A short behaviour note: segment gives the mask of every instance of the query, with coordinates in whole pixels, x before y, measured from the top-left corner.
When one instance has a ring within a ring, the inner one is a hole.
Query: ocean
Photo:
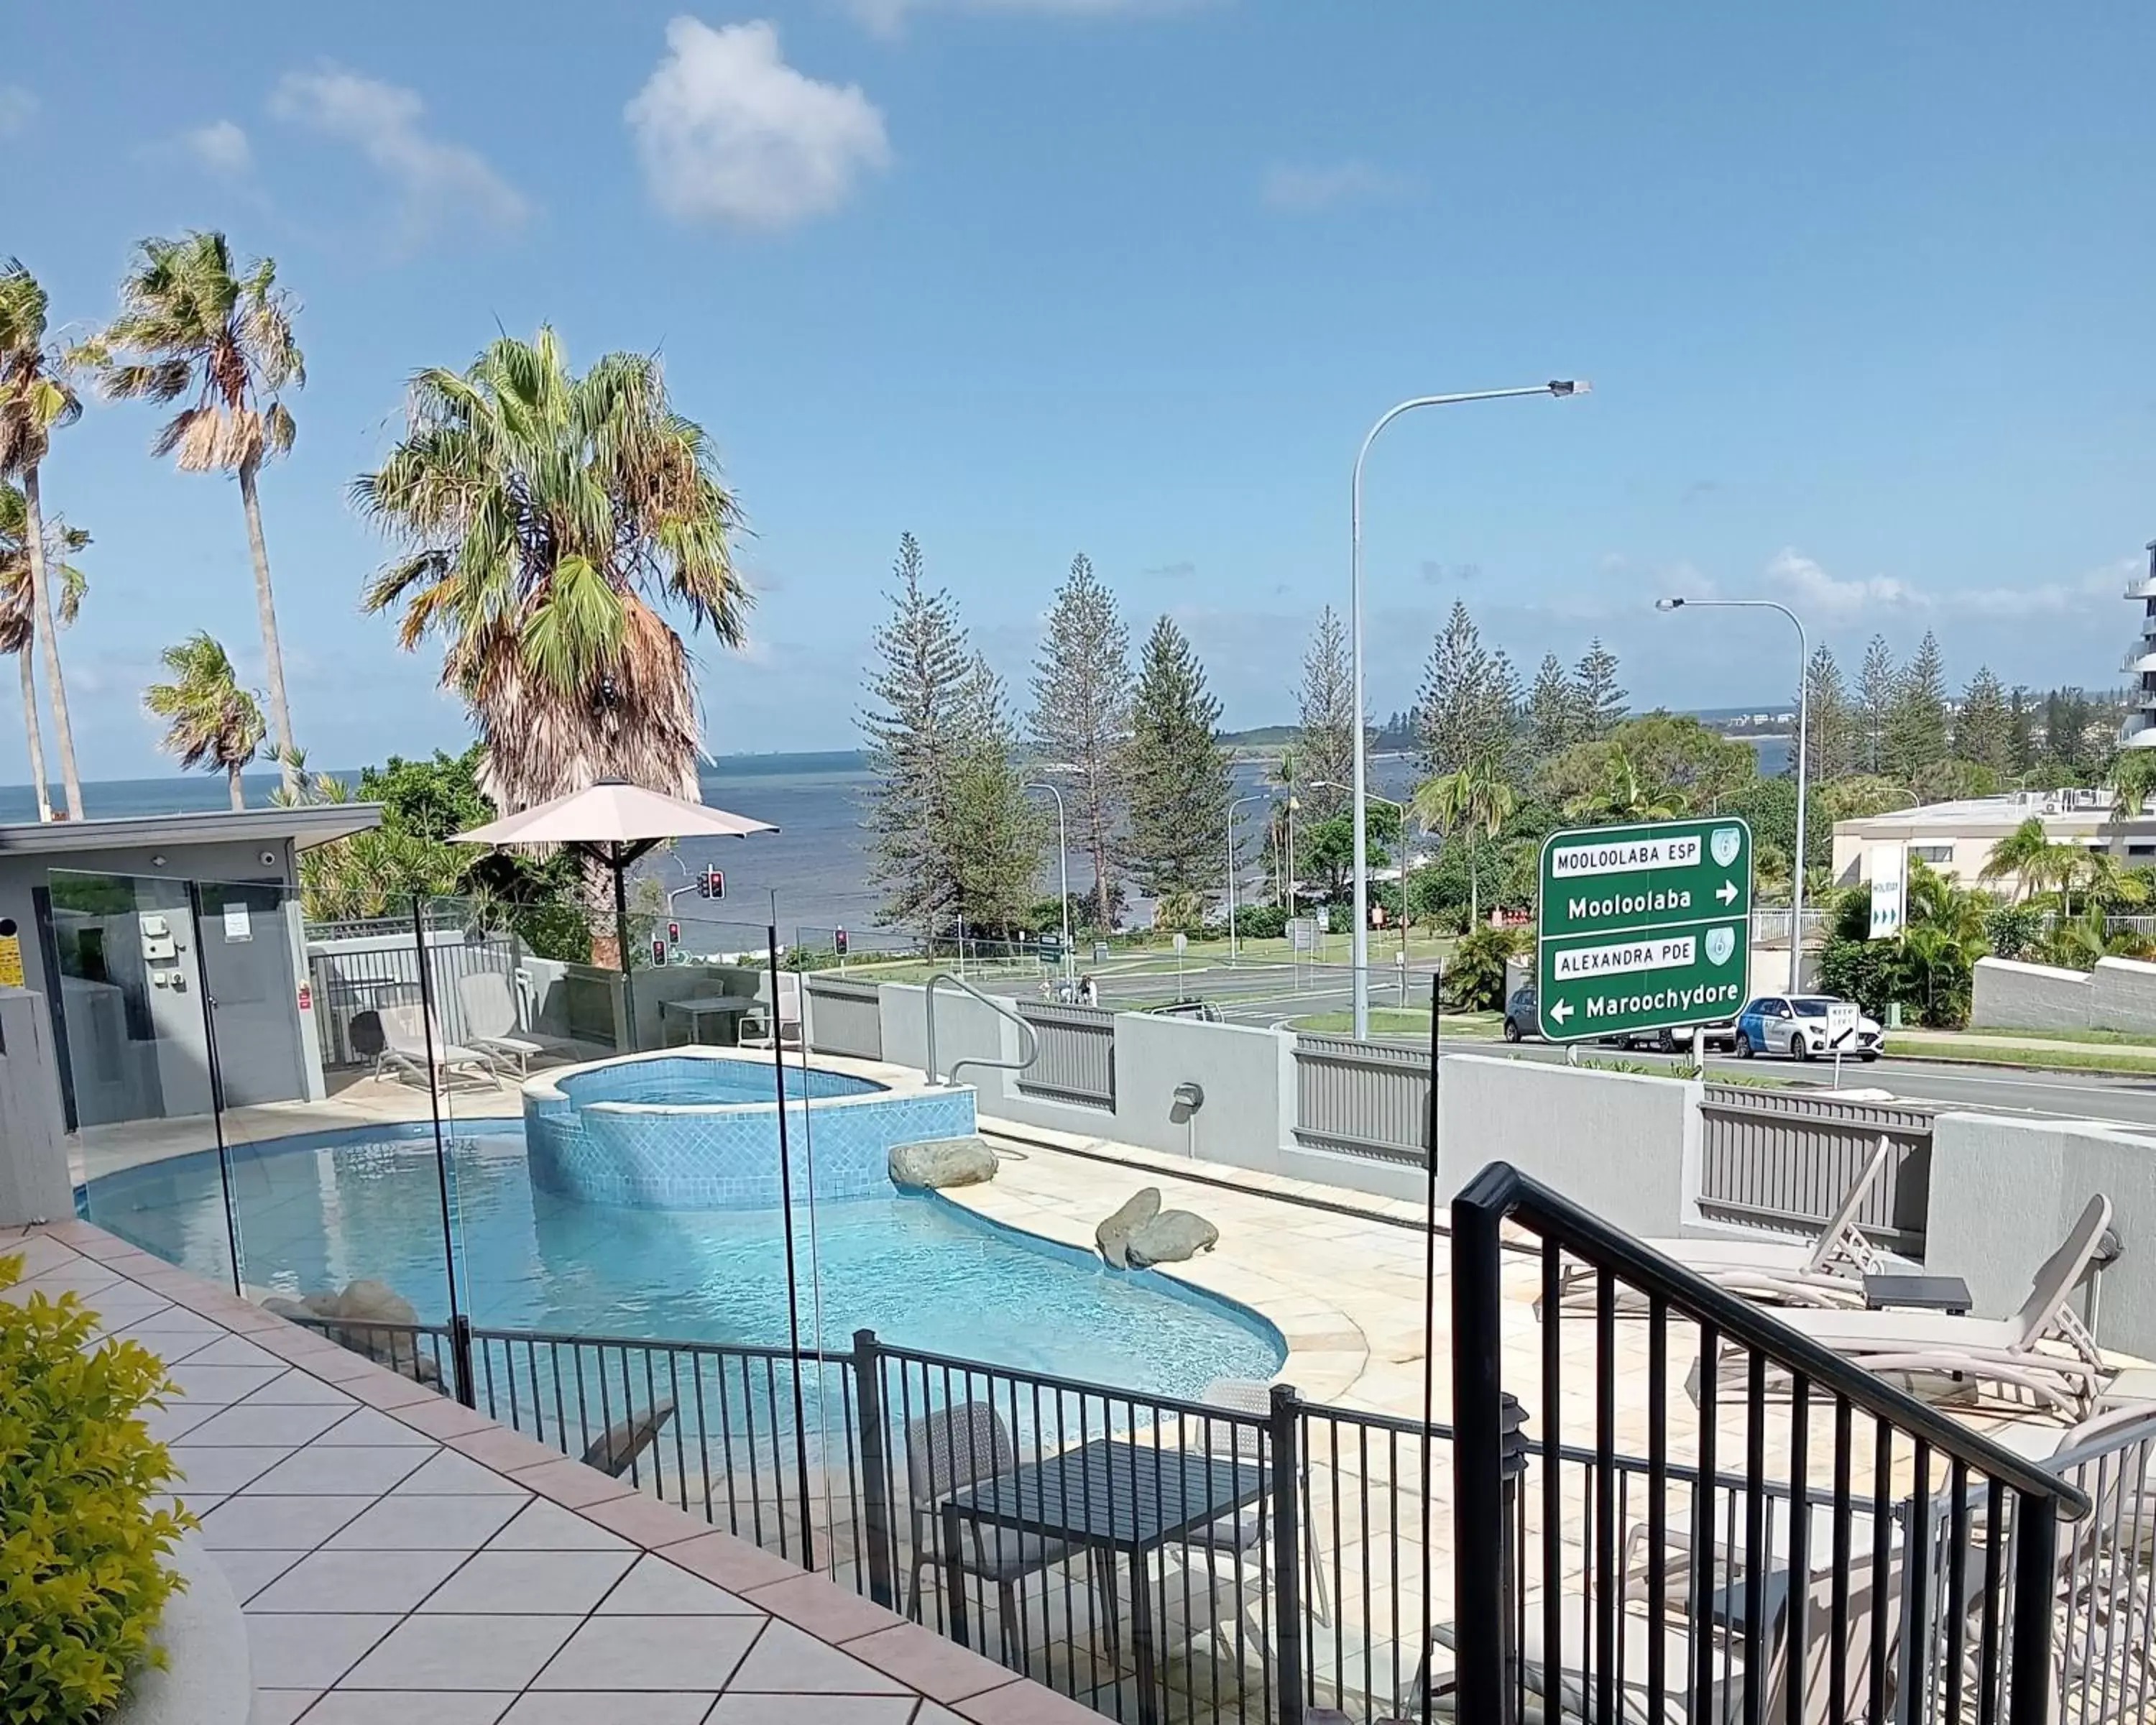
[[[777,824],[780,831],[737,840],[685,840],[671,857],[654,858],[641,868],[675,894],[676,915],[700,925],[691,943],[722,945],[716,924],[741,925],[740,945],[775,914],[783,937],[827,938],[829,931],[844,927],[862,948],[875,944],[877,893],[869,884],[861,816],[871,777],[857,752],[728,756],[705,767],[700,782],[706,803]],[[91,819],[221,809],[228,803],[222,777],[201,776],[85,782],[85,809]],[[1382,755],[1372,759],[1372,790],[1389,798],[1405,798],[1419,775],[1411,758]],[[0,824],[35,820],[35,800],[31,787],[0,786]],[[1237,796],[1265,788],[1273,768],[1268,761],[1241,760],[1234,770]],[[708,865],[724,872],[724,902],[703,901],[691,889],[697,873]],[[1786,738],[1758,739],[1763,773],[1782,771],[1790,751]],[[257,773],[243,780],[249,806],[265,806],[278,781],[275,774]],[[1087,890],[1092,876],[1074,834],[1070,879],[1074,894]],[[1250,805],[1238,818],[1246,847],[1252,844],[1260,811]],[[1052,845],[1041,883],[1042,896],[1053,896],[1057,865]]]

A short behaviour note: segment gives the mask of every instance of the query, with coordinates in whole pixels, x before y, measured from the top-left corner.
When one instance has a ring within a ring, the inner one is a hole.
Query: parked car
[[[1690,1050],[1694,1027],[1676,1026],[1644,1030],[1599,1040],[1603,1045],[1628,1050],[1644,1047],[1669,1055]],[[1732,1018],[1697,1026],[1709,1050],[1731,1050],[1736,1047],[1738,1021]]]
[[[1504,1040],[1517,1044],[1524,1039],[1538,1037],[1536,988],[1528,983],[1516,990],[1507,1003],[1502,1029]]]
[[[1184,998],[1144,1008],[1143,1012],[1154,1015],[1195,1019],[1209,1023],[1222,1022],[1222,1014],[1212,1002],[1199,998]]]
[[[1829,1007],[1840,1003],[1834,997],[1821,995],[1770,995],[1758,997],[1747,1004],[1737,1019],[1735,1052],[1742,1058],[1758,1053],[1783,1053],[1799,1061],[1831,1056],[1827,1025]],[[1868,1062],[1877,1060],[1883,1049],[1883,1032],[1878,1022],[1860,1012],[1856,1034],[1842,1047],[1843,1055]]]

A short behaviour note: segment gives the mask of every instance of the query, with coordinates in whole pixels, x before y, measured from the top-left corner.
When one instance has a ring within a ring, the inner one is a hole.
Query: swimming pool
[[[673,1210],[775,1209],[781,1204],[781,1123],[771,1060],[716,1049],[690,1047],[609,1059],[547,1072],[525,1081],[522,1094],[532,1182],[550,1194],[588,1204]],[[797,1199],[813,1189],[819,1199],[863,1199],[886,1195],[888,1153],[896,1145],[970,1135],[975,1129],[974,1091],[968,1086],[876,1081],[826,1069],[788,1065],[783,1070],[788,1168]]]
[[[856,1328],[872,1328],[888,1344],[1156,1394],[1191,1396],[1217,1376],[1269,1379],[1286,1357],[1279,1332],[1255,1313],[1152,1272],[1111,1272],[1089,1255],[993,1224],[935,1195],[900,1195],[885,1180],[882,1196],[818,1203],[813,1239],[805,1204],[795,1214],[804,1338],[843,1349]],[[769,1210],[661,1211],[588,1204],[540,1189],[527,1173],[521,1127],[505,1121],[459,1127],[451,1153],[462,1301],[476,1326],[641,1339],[779,1345],[788,1339],[781,1214]],[[396,1288],[430,1322],[446,1316],[439,1194],[431,1127],[421,1125],[286,1138],[233,1151],[233,1199],[249,1286],[294,1296],[369,1276]],[[214,1153],[201,1153],[100,1177],[87,1188],[83,1212],[100,1225],[214,1279],[227,1275],[223,1197]]]

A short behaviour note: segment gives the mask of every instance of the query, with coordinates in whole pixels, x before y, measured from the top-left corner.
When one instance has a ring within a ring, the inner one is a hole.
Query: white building
[[[2121,732],[2121,745],[2130,747],[2156,747],[2156,541],[2146,547],[2150,555],[2149,572],[2129,583],[2124,597],[2140,604],[2139,634],[2123,662],[2122,669],[2135,679],[2130,696],[2135,708],[2123,723]]]
[[[1899,843],[1938,872],[1968,886],[1976,886],[1994,845],[2031,817],[2041,819],[2048,839],[2110,853],[2128,866],[2156,865],[2156,808],[2136,819],[2117,814],[2110,790],[2079,788],[1954,800],[1835,824],[1831,866],[1836,885],[1850,885],[1870,880],[1871,846]],[[2018,890],[2019,881],[2010,875],[1984,884],[2009,897]],[[2148,696],[2156,711],[2156,691]]]

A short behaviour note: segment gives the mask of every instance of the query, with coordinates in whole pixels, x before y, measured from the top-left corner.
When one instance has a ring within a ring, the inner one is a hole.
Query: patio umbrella
[[[619,945],[630,1040],[634,1043],[634,1014],[625,887],[625,870],[656,846],[670,839],[690,837],[737,837],[779,830],[778,825],[637,787],[620,778],[607,778],[578,791],[454,835],[456,842],[495,846],[524,844],[561,844],[598,860],[612,869]]]

